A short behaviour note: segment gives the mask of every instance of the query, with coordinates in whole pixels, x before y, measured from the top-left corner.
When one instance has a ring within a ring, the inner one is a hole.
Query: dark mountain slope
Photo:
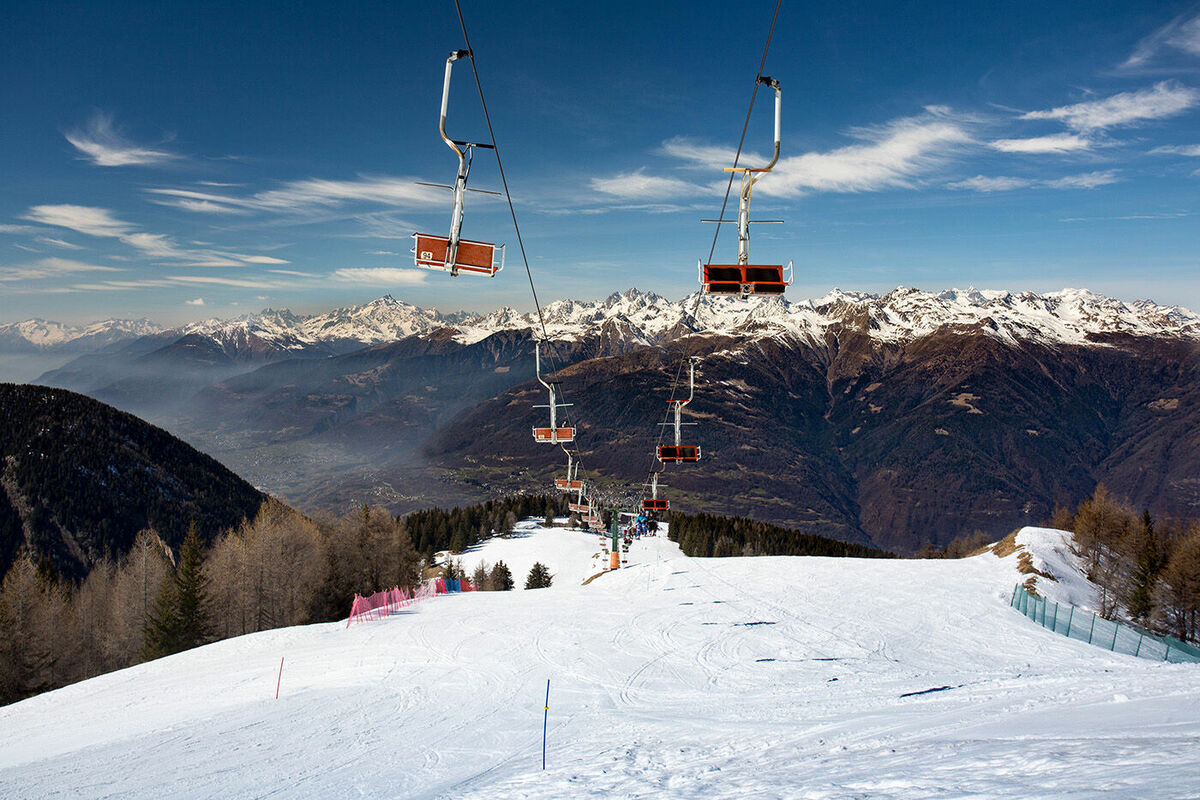
[[[36,554],[50,559],[64,576],[81,577],[103,554],[123,555],[141,528],[154,527],[171,546],[179,545],[191,521],[208,537],[255,514],[266,496],[209,457],[153,425],[73,392],[26,385],[0,384],[0,410],[6,422],[0,431],[0,571],[5,571],[22,543]]]
[[[1185,514],[1200,498],[1200,380],[1200,345],[1193,341],[1130,336],[1084,345],[1002,341],[979,330],[948,328],[904,345],[872,342],[853,329],[833,327],[824,342],[781,336],[740,342],[717,336],[686,339],[689,349],[705,357],[698,368],[696,397],[684,417],[700,424],[684,434],[705,450],[700,464],[667,468],[668,496],[681,508],[748,516],[904,552],[978,529],[1000,536],[1018,525],[1046,520],[1056,505],[1076,504],[1101,481],[1156,513]],[[663,421],[668,389],[683,350],[676,347],[581,363],[561,372],[582,424],[580,432],[586,467],[623,482],[642,479],[650,468],[656,423]],[[514,479],[525,471],[549,478],[545,465],[562,459],[529,437],[541,388],[527,382],[460,417],[429,441],[430,459],[467,475],[503,464]]]

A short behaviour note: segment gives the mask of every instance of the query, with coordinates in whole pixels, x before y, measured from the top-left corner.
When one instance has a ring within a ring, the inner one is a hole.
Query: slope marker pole
[[[281,661],[278,678],[277,679],[277,688],[276,692],[275,699],[278,699],[281,682],[282,672],[284,661],[284,657],[281,656]]]
[[[545,771],[546,761],[546,742],[547,732],[549,691],[550,689],[550,679],[547,679],[546,691],[546,695],[544,707],[543,736],[542,761],[542,770]]]

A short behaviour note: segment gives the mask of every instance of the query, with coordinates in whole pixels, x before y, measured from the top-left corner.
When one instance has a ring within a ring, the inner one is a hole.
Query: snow
[[[555,585],[577,585],[607,567],[607,561],[601,554],[605,541],[599,534],[565,528],[567,519],[555,520],[564,527],[548,529],[531,520],[518,522],[509,536],[490,538],[461,554],[450,556],[460,562],[469,577],[481,560],[491,567],[501,560],[509,567],[517,590],[523,590],[526,578],[535,562],[541,562],[549,570]]]
[[[1020,530],[1016,537],[1016,544],[1030,554],[1033,569],[1045,575],[1034,575],[1034,587],[1039,595],[1054,603],[1074,606],[1094,612],[1097,595],[1097,586],[1085,578],[1082,561],[1073,551],[1071,533],[1049,528],[1027,527]]]
[[[635,541],[628,566],[582,586],[575,580],[589,569],[597,537],[528,525],[524,536],[485,543],[477,554],[522,565],[534,556],[560,573],[551,589],[442,596],[380,622],[311,625],[240,637],[101,677],[0,709],[0,797],[204,797],[227,796],[462,798],[1006,797],[1195,797],[1200,770],[1200,673],[1194,665],[1164,664],[1108,652],[1049,632],[1006,607],[1018,574],[1015,556],[921,561],[782,557],[691,559],[663,537]],[[1048,565],[1057,546],[1052,535],[1028,529],[1021,535]],[[547,771],[539,770],[545,680],[551,679]],[[273,699],[281,656],[285,658],[280,699]]]
[[[969,288],[932,292],[900,287],[883,295],[835,290],[818,299],[790,300],[780,296],[747,298],[690,294],[676,303],[652,292],[631,289],[594,301],[556,300],[542,308],[547,332],[553,340],[576,341],[615,330],[629,346],[649,346],[692,331],[737,336],[786,336],[821,343],[831,326],[864,333],[879,341],[901,344],[939,331],[978,330],[1003,342],[1034,341],[1049,344],[1096,344],[1096,336],[1110,333],[1200,339],[1200,315],[1178,306],[1162,306],[1147,300],[1128,303],[1077,288],[1042,294]],[[323,343],[357,342],[366,345],[431,334],[449,327],[460,344],[474,344],[500,331],[535,330],[542,326],[538,315],[505,307],[483,315],[458,312],[449,314],[423,309],[387,295],[371,302],[307,317],[270,309],[229,320],[213,319],[186,325],[176,332],[205,334],[223,342],[243,340],[251,335],[285,350],[301,350]],[[48,346],[95,334],[96,328],[76,329],[40,320],[0,325],[0,335]],[[111,321],[97,326],[127,336],[158,331],[148,322]]]

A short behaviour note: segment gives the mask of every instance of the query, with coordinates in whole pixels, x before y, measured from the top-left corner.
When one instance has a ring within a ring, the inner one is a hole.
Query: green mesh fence
[[[1014,589],[1010,605],[1021,613],[1044,627],[1062,635],[1113,651],[1143,658],[1176,663],[1200,663],[1200,648],[1171,637],[1161,636],[1128,624],[1105,619],[1087,611],[1068,605],[1054,603],[1032,594],[1019,583]]]

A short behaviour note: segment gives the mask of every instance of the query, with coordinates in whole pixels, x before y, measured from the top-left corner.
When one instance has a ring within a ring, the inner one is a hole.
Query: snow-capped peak
[[[1200,338],[1200,315],[1179,306],[1162,306],[1146,299],[1130,303],[1082,289],[1069,288],[1043,294],[971,288],[931,292],[899,286],[883,295],[836,289],[819,298],[790,300],[779,295],[747,298],[693,293],[677,301],[633,288],[596,300],[559,299],[543,306],[541,317],[504,306],[486,314],[450,313],[421,308],[387,295],[362,305],[344,307],[305,317],[284,309],[272,309],[231,319],[211,319],[177,328],[178,333],[199,333],[227,342],[243,342],[252,337],[278,349],[293,350],[324,343],[375,344],[449,328],[457,331],[455,339],[467,345],[504,330],[545,329],[550,338],[575,340],[596,335],[617,336],[632,345],[654,344],[694,332],[752,336],[784,334],[819,341],[831,327],[864,333],[877,340],[900,343],[941,331],[975,331],[1006,341],[1031,340],[1049,343],[1084,343],[1109,334]],[[147,320],[109,320],[79,329],[40,319],[0,325],[0,340],[44,348],[88,337],[126,338],[161,331]]]

